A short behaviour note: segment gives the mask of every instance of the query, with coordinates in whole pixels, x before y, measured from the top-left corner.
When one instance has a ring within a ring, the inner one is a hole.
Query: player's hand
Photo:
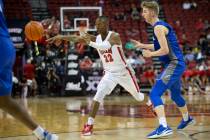
[[[149,50],[145,50],[145,48],[142,52],[143,56],[146,57],[152,57],[152,52]]]
[[[63,39],[63,35],[57,35],[53,37],[46,40],[48,43],[52,43],[57,40],[62,40]]]
[[[87,34],[83,35],[85,36],[81,36],[80,42],[82,41],[86,42],[84,43],[88,45],[90,43],[91,39],[91,35]]]
[[[138,41],[134,40],[135,39],[130,39],[130,42],[134,44],[135,48],[143,48],[143,44]]]

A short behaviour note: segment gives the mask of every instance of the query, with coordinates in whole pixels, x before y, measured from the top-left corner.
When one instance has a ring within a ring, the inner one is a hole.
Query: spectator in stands
[[[12,90],[12,95],[10,96],[14,97],[18,94],[17,93],[19,86],[19,82],[18,78],[14,75],[14,71],[12,74],[12,81],[13,85]]]
[[[185,56],[184,57],[185,61],[189,62],[195,60],[195,57],[193,53],[192,52],[192,48],[191,50],[187,50],[187,52]]]
[[[121,2],[121,0],[112,0],[112,2],[111,2],[113,7],[119,7],[119,6]]]
[[[195,29],[198,31],[204,31],[205,25],[202,18],[199,18],[195,24]]]
[[[99,2],[99,7],[100,5],[103,9],[104,7],[104,0],[99,0],[98,4]]]
[[[32,80],[32,96],[35,96],[37,91],[37,83],[35,77],[35,66],[30,59],[28,59],[26,64],[24,65],[23,70],[24,75],[27,80]]]
[[[191,77],[190,78],[190,86],[188,91],[190,95],[191,94],[205,93],[204,89],[203,91],[202,88],[202,84],[203,86],[201,79],[200,78],[199,71],[200,70],[196,69],[196,67],[193,67],[192,70],[193,73]]]
[[[191,2],[191,9],[193,9],[197,8],[197,3],[193,0]]]
[[[181,24],[180,20],[178,20],[175,22],[174,29],[178,37],[178,39],[181,39],[183,32],[184,34],[184,29],[182,25]]]
[[[206,54],[207,58],[210,58],[210,42],[209,42],[206,49]]]
[[[207,41],[210,42],[210,29],[209,29],[206,36]]]
[[[130,27],[130,28],[126,30],[126,36],[129,38],[136,38],[139,34],[139,30],[138,30],[134,28]]]
[[[190,1],[188,0],[184,2],[182,6],[184,10],[195,9],[197,6],[197,4],[194,0]]]
[[[143,75],[148,81],[150,85],[150,86],[154,85],[155,81],[155,74],[153,66],[149,66],[151,67],[147,67],[144,72]]]
[[[51,66],[48,70],[47,74],[48,84],[48,90],[50,91],[50,95],[54,95],[58,93],[59,92],[61,92],[57,90],[60,88],[60,80],[59,76],[55,73],[55,69],[52,67]]]
[[[124,13],[122,12],[116,12],[114,18],[116,20],[124,20],[125,22],[126,18],[126,17]]]
[[[65,71],[64,64],[60,62],[62,61],[60,60],[56,60],[55,64],[56,72],[57,76],[58,75],[61,80],[62,83],[62,80],[65,80],[63,79],[65,75]]]
[[[69,20],[67,15],[64,15],[63,24],[64,22],[64,28],[66,29],[70,29],[71,28],[71,24],[70,20]]]
[[[188,82],[190,78],[191,76],[192,78],[193,72],[189,67],[190,66],[187,66],[185,72],[183,73],[183,77],[182,82],[183,80],[183,86],[186,87],[186,90],[188,86]]]
[[[60,30],[60,21],[55,18],[57,17],[53,16],[50,20],[50,25],[48,27],[49,32],[50,36],[54,36],[59,34]]]
[[[132,56],[131,54],[127,59],[127,63],[132,65],[132,66],[135,70],[137,63],[138,65],[137,58],[134,52],[132,52]]]
[[[64,39],[63,44],[63,48],[64,54],[67,54],[69,46],[70,46],[68,41],[65,41]]]
[[[201,80],[202,86],[203,86],[207,85],[208,81],[207,73],[208,67],[204,60],[198,64],[196,69],[198,69],[200,78]]]
[[[46,65],[44,61],[43,60],[39,66],[38,64],[38,67],[36,68],[37,82],[38,86],[39,84],[38,89],[39,94],[46,94],[46,89],[44,92],[44,88],[45,90],[47,86],[47,70]]]
[[[191,2],[190,4],[189,0],[185,0],[187,1],[183,2],[182,7],[184,10],[189,10],[191,7]]]
[[[87,56],[85,56],[83,60],[80,61],[79,66],[80,64],[80,69],[83,70],[90,70],[92,67],[93,63],[91,59]]]
[[[182,47],[184,48],[182,49],[188,49],[189,47],[190,42],[187,37],[185,33],[184,32],[181,36],[181,38],[179,38],[179,43],[181,46]]]
[[[208,42],[206,38],[206,35],[205,34],[201,34],[198,41],[198,45],[201,49],[202,53],[207,55],[208,51]]]
[[[131,13],[131,18],[134,20],[139,20],[140,19],[140,15],[139,14],[140,10],[138,9],[134,3],[133,4],[132,2],[131,7],[130,13],[131,11],[130,15]]]
[[[145,58],[141,55],[139,55],[138,60],[140,65],[142,65],[146,63],[146,62]]]
[[[81,55],[83,55],[85,51],[85,45],[82,43],[76,43],[75,46],[76,52]]]
[[[208,20],[205,20],[204,23],[204,30],[206,30],[210,29],[210,25]]]
[[[202,53],[200,49],[198,47],[194,47],[196,48],[195,52],[196,50],[195,55],[195,59],[197,62],[201,62],[205,57]]]

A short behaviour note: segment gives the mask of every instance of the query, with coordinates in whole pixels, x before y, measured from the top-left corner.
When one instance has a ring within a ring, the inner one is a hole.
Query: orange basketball
[[[30,22],[26,24],[25,29],[25,33],[26,37],[30,40],[36,41],[42,38],[42,37],[44,33],[44,29],[41,23],[36,21],[30,21]]]

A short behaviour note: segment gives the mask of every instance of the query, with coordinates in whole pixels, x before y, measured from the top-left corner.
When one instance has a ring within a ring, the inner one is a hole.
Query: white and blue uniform
[[[167,89],[170,89],[171,93],[171,97],[173,101],[178,105],[176,106],[183,107],[185,104],[185,102],[181,95],[181,77],[183,73],[185,70],[185,64],[183,55],[178,43],[176,35],[173,29],[170,25],[163,21],[159,21],[155,23],[154,27],[160,25],[165,27],[168,29],[168,33],[166,36],[169,52],[168,54],[163,56],[159,56],[159,59],[162,63],[163,61],[164,69],[156,79],[156,82],[152,89],[150,96],[151,100],[155,107],[163,104],[162,100],[160,98]],[[155,51],[160,49],[160,45],[155,34],[156,33],[153,33],[154,37],[154,45]]]

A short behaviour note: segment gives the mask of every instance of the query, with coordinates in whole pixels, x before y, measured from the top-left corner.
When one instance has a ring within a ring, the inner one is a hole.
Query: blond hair
[[[142,9],[144,7],[149,9],[155,12],[155,14],[157,14],[158,16],[159,12],[159,4],[155,1],[143,1],[141,4]]]

